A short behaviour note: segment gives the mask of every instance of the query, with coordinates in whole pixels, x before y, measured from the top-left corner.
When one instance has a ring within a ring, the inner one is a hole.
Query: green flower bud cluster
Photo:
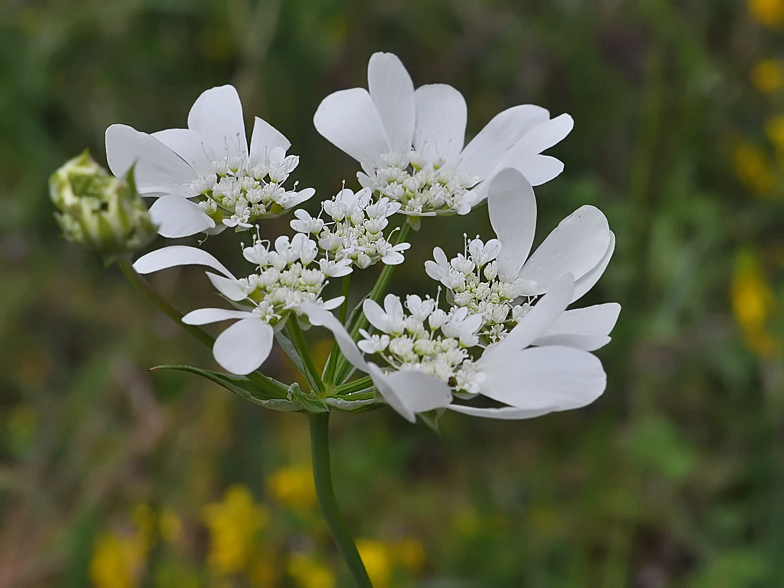
[[[62,166],[50,178],[50,196],[58,211],[55,216],[67,240],[92,247],[110,255],[122,255],[140,248],[150,242],[156,234],[156,228],[143,201],[136,191],[133,179],[133,168],[129,171],[125,181],[112,176],[92,159],[89,153],[85,151]]]

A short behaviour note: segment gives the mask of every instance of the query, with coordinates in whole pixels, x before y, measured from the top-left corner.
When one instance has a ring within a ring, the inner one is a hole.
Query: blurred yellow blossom
[[[776,59],[767,59],[756,64],[752,70],[751,75],[751,79],[754,86],[760,93],[766,94],[770,94],[780,89],[784,86],[784,62]]]
[[[257,588],[275,588],[279,582],[276,563],[276,556],[274,547],[268,545],[264,545],[258,550],[258,554],[249,566],[248,575],[252,585]]]
[[[102,535],[98,538],[95,544],[89,566],[89,577],[95,588],[133,588],[137,586],[144,555],[143,545],[137,536],[127,537],[120,537],[115,533],[111,532]]]
[[[770,195],[775,182],[775,177],[772,165],[762,149],[747,141],[740,141],[734,149],[733,158],[736,174],[745,185],[759,195],[766,196]]]
[[[303,553],[295,553],[290,556],[287,568],[288,573],[297,583],[300,588],[334,588],[336,584],[336,580],[332,571],[327,567],[317,561],[313,556]]]
[[[408,571],[413,574],[419,574],[424,567],[426,556],[425,547],[419,539],[413,538],[406,538],[397,543],[395,550],[397,554],[397,558],[401,565]]]
[[[249,490],[242,485],[234,485],[227,490],[221,502],[211,503],[204,508],[204,519],[210,531],[210,548],[208,556],[208,565],[213,573],[220,575],[228,575],[242,571],[247,567],[255,548],[257,533],[265,527],[269,518],[267,510],[262,506],[256,504]]]
[[[368,539],[358,539],[356,543],[357,548],[364,564],[371,582],[375,588],[388,588],[391,579],[393,568],[393,555],[389,546],[385,543]]]
[[[173,510],[165,507],[160,513],[159,517],[158,526],[160,535],[163,540],[172,543],[178,541],[182,535],[182,522],[178,515]]]
[[[748,0],[748,6],[751,14],[759,23],[769,26],[780,26],[784,20],[784,0]]]
[[[286,467],[275,472],[268,480],[268,489],[277,501],[292,509],[303,509],[313,507],[316,503],[317,499],[312,470],[309,466],[304,467]]]
[[[784,153],[784,114],[778,113],[768,118],[765,125],[765,130],[769,139],[778,151]]]
[[[736,257],[731,286],[732,309],[736,320],[743,331],[747,346],[765,358],[774,355],[780,346],[780,342],[766,331],[766,326],[769,318],[775,307],[775,297],[767,281],[757,258],[752,252],[744,251]]]

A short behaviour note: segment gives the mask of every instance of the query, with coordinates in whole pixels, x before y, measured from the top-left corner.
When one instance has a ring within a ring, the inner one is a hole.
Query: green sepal
[[[235,394],[249,401],[269,409],[288,412],[304,410],[302,404],[291,399],[275,398],[275,391],[250,380],[245,377],[206,370],[185,365],[163,365],[151,368],[151,371],[165,369],[189,372],[200,376],[214,382]]]
[[[301,391],[298,384],[295,382],[289,387],[288,396],[289,400],[303,408],[308,412],[313,413],[322,413],[329,412],[329,407],[324,401],[310,394]]]

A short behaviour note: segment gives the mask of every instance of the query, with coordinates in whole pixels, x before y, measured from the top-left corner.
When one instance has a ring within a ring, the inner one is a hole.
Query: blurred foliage
[[[539,189],[540,239],[578,205],[593,203],[605,211],[619,240],[615,258],[586,303],[619,300],[624,308],[612,343],[599,353],[610,377],[607,392],[591,408],[520,422],[494,422],[447,414],[440,438],[423,425],[411,426],[390,411],[335,416],[333,458],[337,495],[378,588],[430,587],[773,588],[784,575],[784,378],[780,355],[784,293],[784,4],[781,0],[648,2],[584,0],[120,0],[6,0],[0,11],[0,587],[267,587],[340,588],[351,584],[309,493],[307,425],[301,415],[269,414],[187,374],[146,372],[161,362],[212,366],[211,355],[138,297],[114,268],[104,269],[97,257],[61,240],[46,191],[48,174],[86,147],[101,155],[105,127],[119,121],[149,132],[184,125],[189,106],[203,89],[228,82],[238,86],[247,116],[260,115],[286,134],[302,159],[298,178],[327,195],[353,176],[355,164],[315,133],[310,119],[320,99],[333,90],[365,83],[365,65],[373,50],[395,51],[418,83],[450,82],[467,96],[470,135],[505,106],[532,102],[575,117],[575,131],[552,152],[566,163],[565,174]],[[466,218],[436,219],[417,235],[399,289],[424,293],[422,264],[435,244],[456,252],[464,234],[491,234],[482,209]],[[153,285],[186,310],[208,302],[213,294],[200,272],[185,269],[156,275]],[[291,370],[279,353],[266,362],[271,373],[290,382]],[[238,252],[213,239],[205,246],[237,262]],[[274,232],[287,226],[284,218],[269,225]]]

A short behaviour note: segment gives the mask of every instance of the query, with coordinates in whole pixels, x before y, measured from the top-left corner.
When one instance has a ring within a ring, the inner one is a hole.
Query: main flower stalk
[[[329,424],[329,413],[322,413],[318,414],[308,413],[310,427],[312,459],[314,478],[317,496],[321,510],[336,544],[348,567],[356,584],[360,588],[372,588],[371,582],[353,539],[350,534],[341,514],[334,493],[332,483],[329,450],[328,430]]]

